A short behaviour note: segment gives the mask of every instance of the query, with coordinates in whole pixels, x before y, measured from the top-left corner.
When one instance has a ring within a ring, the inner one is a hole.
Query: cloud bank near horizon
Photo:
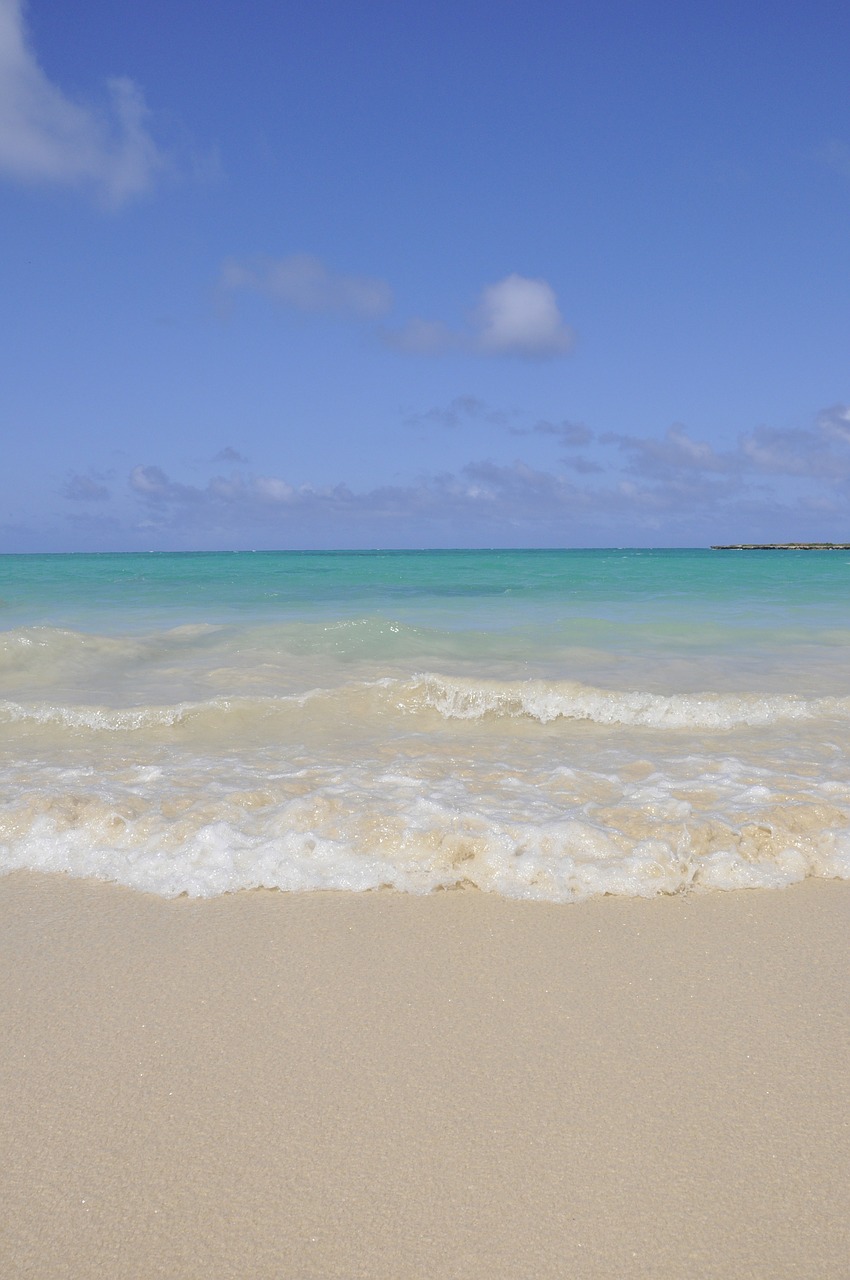
[[[137,464],[110,496],[97,472],[69,477],[64,492],[76,509],[66,517],[82,535],[164,546],[224,545],[359,546],[468,545],[688,545],[697,542],[801,539],[845,540],[850,481],[850,407],[837,404],[817,414],[809,427],[790,430],[761,427],[740,437],[734,447],[720,452],[676,424],[659,437],[592,433],[584,424],[536,422],[519,428],[474,397],[459,397],[446,412],[459,420],[477,416],[506,437],[522,436],[544,447],[547,441],[563,455],[555,467],[514,460],[473,459],[457,469],[357,491],[343,481],[326,484],[298,484],[278,474],[251,472],[239,463],[236,449],[221,450],[218,461],[234,461],[232,470],[196,484],[173,478],[159,464]]]

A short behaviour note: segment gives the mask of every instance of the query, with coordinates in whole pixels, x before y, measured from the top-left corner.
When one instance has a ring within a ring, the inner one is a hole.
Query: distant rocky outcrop
[[[709,549],[716,550],[850,550],[850,543],[818,542],[789,542],[787,543],[755,544],[736,544],[714,545]]]

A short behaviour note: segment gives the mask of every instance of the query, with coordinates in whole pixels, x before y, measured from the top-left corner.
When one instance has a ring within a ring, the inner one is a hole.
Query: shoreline
[[[428,895],[247,892],[210,900],[163,899],[98,882],[18,871],[0,879],[0,988],[6,1034],[0,1044],[3,1148],[0,1189],[6,1215],[0,1258],[3,1275],[146,1280],[149,1276],[310,1280],[613,1277],[840,1280],[850,1251],[846,1188],[850,1174],[850,1019],[846,975],[850,882],[810,880],[783,890],[744,890],[651,899],[603,898],[566,906],[506,900],[472,890]]]

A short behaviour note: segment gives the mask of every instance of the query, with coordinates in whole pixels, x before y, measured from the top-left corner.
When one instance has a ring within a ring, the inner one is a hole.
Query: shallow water
[[[248,887],[365,889],[388,884],[414,893],[469,884],[503,894],[565,901],[605,892],[645,896],[684,889],[782,885],[809,875],[850,877],[850,590],[850,555],[839,552],[614,551],[253,553],[0,557],[0,867],[54,869],[111,879],[156,893],[206,895]]]

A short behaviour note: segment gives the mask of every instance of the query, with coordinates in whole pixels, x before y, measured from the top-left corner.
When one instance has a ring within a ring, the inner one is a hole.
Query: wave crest
[[[600,725],[619,725],[660,729],[726,729],[764,726],[783,721],[808,720],[823,716],[847,716],[850,711],[850,697],[807,698],[796,695],[719,694],[710,692],[691,694],[658,694],[645,691],[609,690],[570,681],[515,681],[473,680],[424,674],[414,683],[412,702],[434,709],[447,719],[473,720],[489,716],[530,718],[544,724],[559,719],[590,721]]]
[[[658,694],[642,690],[606,689],[571,681],[473,679],[426,673],[409,680],[389,678],[355,682],[293,694],[218,697],[161,705],[118,707],[84,704],[0,701],[0,723],[107,732],[130,732],[173,727],[204,720],[249,722],[284,717],[311,704],[316,712],[352,724],[359,720],[375,728],[394,715],[414,716],[436,712],[446,720],[525,719],[547,724],[558,720],[661,730],[727,730],[825,718],[846,720],[850,714],[850,697],[703,693]]]

